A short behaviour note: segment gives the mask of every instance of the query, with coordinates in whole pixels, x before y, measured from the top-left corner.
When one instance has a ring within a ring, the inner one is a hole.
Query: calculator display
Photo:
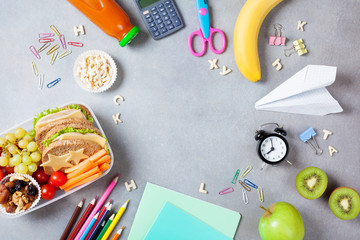
[[[140,0],[139,3],[142,9],[143,8],[144,8],[150,5],[159,1],[160,0]]]

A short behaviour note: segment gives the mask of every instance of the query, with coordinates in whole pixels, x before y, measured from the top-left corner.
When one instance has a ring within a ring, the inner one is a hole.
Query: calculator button
[[[169,26],[168,24],[168,29],[170,30],[174,28],[174,25],[170,24]]]
[[[167,4],[166,5],[167,8],[172,8],[174,6],[170,3],[169,3]]]
[[[172,21],[171,20],[167,20],[165,23],[168,25],[172,23]]]
[[[149,14],[145,15],[145,18],[150,18],[151,16],[152,15]]]
[[[170,17],[169,16],[165,16],[163,19],[165,20],[163,21],[166,21],[170,19]]]
[[[173,8],[171,8],[167,10],[171,13],[175,12],[175,9]]]
[[[162,19],[160,19],[156,20],[156,22],[157,24],[161,24],[163,22]]]
[[[153,22],[149,24],[150,27],[154,27],[156,24]]]
[[[154,15],[156,15],[160,12],[156,11],[152,11],[153,16]]]
[[[153,22],[153,18],[148,18],[147,21],[149,23]]]
[[[161,8],[159,8],[160,13],[161,12],[165,11],[165,8],[163,7]]]
[[[158,8],[154,7],[150,9],[152,10],[150,11],[154,11]]]
[[[160,35],[160,32],[158,31],[154,33],[155,38],[156,37]]]
[[[143,12],[143,15],[149,14],[150,12],[151,11],[147,10]]]
[[[162,23],[158,25],[160,29],[165,27],[165,25],[166,24]]]
[[[158,5],[158,8],[160,8],[164,7],[164,3],[163,5],[162,3]]]
[[[175,26],[177,26],[181,25],[181,22],[179,18],[177,17],[173,18],[173,19]]]
[[[155,26],[150,29],[154,32],[158,30],[159,29]]]
[[[170,17],[174,17],[173,18],[177,16],[176,12],[172,12],[170,15],[172,16]]]
[[[164,12],[161,12],[162,16],[166,16],[168,13],[166,11],[162,11]]]
[[[168,0],[168,1],[165,2],[165,4],[170,4],[172,2]]]
[[[167,32],[167,30],[168,29],[164,28],[160,31],[163,33]]]
[[[155,20],[162,18],[161,17],[160,15],[155,15],[154,19],[155,17]]]

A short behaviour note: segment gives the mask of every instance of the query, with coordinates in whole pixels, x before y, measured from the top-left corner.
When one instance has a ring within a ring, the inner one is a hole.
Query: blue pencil
[[[106,209],[105,211],[98,222],[93,231],[89,237],[88,240],[90,240],[95,239],[98,231],[101,226],[102,223],[105,222],[106,217],[107,215],[110,211],[112,207],[112,204],[110,204]]]
[[[85,230],[81,236],[80,240],[84,240],[94,224],[95,224],[96,221],[100,212],[100,210],[93,218],[90,222],[88,226],[87,226]]]

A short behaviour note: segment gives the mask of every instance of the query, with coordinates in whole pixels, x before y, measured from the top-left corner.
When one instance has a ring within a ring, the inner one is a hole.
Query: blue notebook
[[[220,232],[216,230],[187,213],[168,202],[166,202],[163,207],[153,224],[146,235],[145,240],[209,240],[232,240]]]

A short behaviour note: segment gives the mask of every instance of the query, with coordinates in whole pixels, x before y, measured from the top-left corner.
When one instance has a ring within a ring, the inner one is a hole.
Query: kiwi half
[[[296,188],[300,195],[307,199],[313,200],[319,198],[325,191],[327,187],[328,181],[327,175],[320,169],[316,167],[309,167],[304,169],[298,173],[295,180],[295,184]]]
[[[331,210],[334,214],[337,217],[344,220],[350,220],[356,218],[360,211],[360,198],[358,194],[354,189],[347,187],[339,187],[334,190],[330,196],[329,201],[329,206]]]

